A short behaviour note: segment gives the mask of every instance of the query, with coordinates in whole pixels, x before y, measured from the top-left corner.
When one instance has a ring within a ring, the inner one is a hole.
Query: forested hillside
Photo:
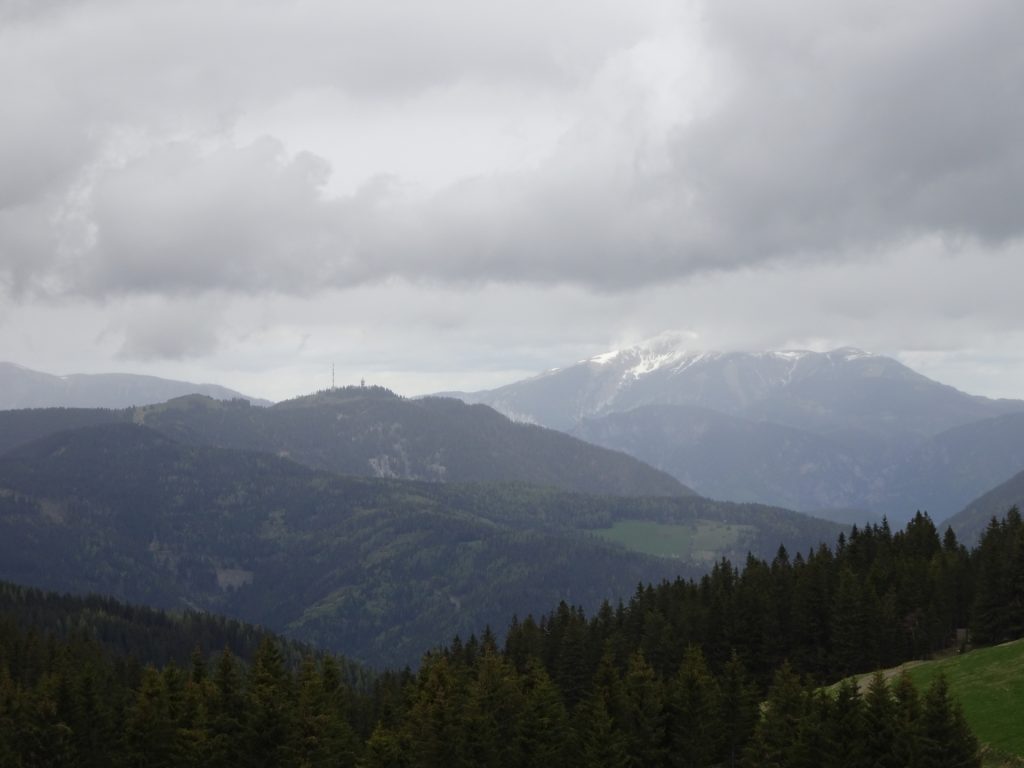
[[[593,608],[604,598],[627,597],[638,582],[701,574],[716,557],[771,553],[783,541],[800,550],[834,537],[838,526],[774,508],[717,503],[695,497],[621,498],[575,494],[519,485],[459,485],[336,476],[262,453],[181,445],[144,426],[111,424],[52,435],[0,458],[0,577],[51,589],[102,593],[166,608],[193,607],[223,612],[374,663],[412,664],[425,648],[488,623],[501,626],[512,613],[538,612],[563,599]],[[631,521],[649,522],[656,537],[663,531],[703,542],[674,558],[650,557],[640,541],[632,551],[601,536],[613,538],[619,524]]]
[[[407,400],[379,387],[346,387],[286,401],[269,408],[252,407],[245,399],[224,401],[202,396],[183,397],[159,405],[123,410],[46,409],[0,412],[0,454],[54,432],[100,423],[142,423],[184,444],[256,451],[285,456],[305,466],[347,475],[446,482],[521,482],[582,492],[634,496],[692,496],[692,491],[667,474],[623,453],[601,448],[556,431],[514,423],[486,406],[469,406],[457,400],[438,398]]]
[[[1024,470],[1004,482],[993,488],[968,504],[961,511],[947,519],[944,524],[952,527],[961,539],[969,544],[977,542],[993,518],[997,518],[1007,509],[1014,507],[1024,507]]]
[[[277,644],[289,666],[297,669],[304,656],[324,654],[311,646],[280,637],[264,628],[215,614],[188,609],[172,613],[134,604],[126,604],[106,596],[61,594],[0,581],[0,620],[8,621],[38,638],[50,636],[58,640],[72,642],[91,641],[107,656],[129,658],[141,665],[165,666],[169,664],[185,667],[194,662],[197,649],[202,649],[201,658],[207,663],[226,650],[243,664],[251,664],[262,642],[272,640]],[[345,681],[357,689],[367,688],[373,678],[372,672],[339,656],[333,657]]]
[[[750,557],[741,569],[726,561],[699,581],[677,581],[639,588],[628,603],[605,605],[591,617],[564,603],[546,616],[513,621],[503,645],[489,629],[427,654],[416,674],[384,674],[362,693],[345,681],[334,658],[309,658],[292,672],[277,642],[264,638],[250,667],[241,667],[229,652],[207,666],[202,647],[189,665],[145,669],[111,656],[85,634],[57,641],[0,620],[0,758],[25,764],[357,766],[547,765],[844,767],[980,765],[979,746],[942,677],[920,692],[904,676],[889,683],[877,675],[863,691],[850,681],[828,692],[818,685],[947,645],[964,619],[979,641],[998,641],[1024,633],[1024,610],[1007,590],[1024,578],[1024,524],[1015,510],[987,530],[980,547],[970,552],[921,515],[896,534],[875,525],[804,556],[781,553],[770,562]],[[999,603],[1006,618],[992,623],[991,606]]]

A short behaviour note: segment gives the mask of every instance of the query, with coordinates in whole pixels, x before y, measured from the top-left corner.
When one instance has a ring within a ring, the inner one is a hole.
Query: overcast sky
[[[851,345],[897,357],[925,374],[980,395],[1024,397],[1024,4],[1017,0],[708,0],[389,1],[307,0],[0,0],[0,358],[52,373],[126,371],[221,383],[253,395],[279,399],[329,386],[332,361],[340,384],[365,378],[405,394],[490,387],[671,330],[685,333],[697,349],[829,348]]]

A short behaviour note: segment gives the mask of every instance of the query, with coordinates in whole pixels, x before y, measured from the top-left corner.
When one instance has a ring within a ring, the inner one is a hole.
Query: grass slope
[[[951,693],[962,705],[966,719],[986,750],[985,766],[1024,765],[1024,639],[996,646],[972,650],[968,653],[926,662],[913,662],[888,671],[886,675],[895,675],[905,671],[920,691],[926,689],[940,673],[946,677]],[[870,676],[861,681],[866,686]]]
[[[966,654],[916,665],[906,671],[919,688],[927,687],[937,675],[944,674],[949,682],[951,692],[963,705],[966,718],[981,742],[991,748],[993,752],[1016,756],[1024,762],[1024,640],[976,650]]]
[[[754,526],[706,520],[696,520],[683,524],[668,524],[641,520],[630,519],[619,521],[609,528],[595,531],[601,537],[620,544],[633,551],[656,556],[681,559],[691,562],[714,562],[722,550],[735,549],[741,544],[753,541],[757,530]]]

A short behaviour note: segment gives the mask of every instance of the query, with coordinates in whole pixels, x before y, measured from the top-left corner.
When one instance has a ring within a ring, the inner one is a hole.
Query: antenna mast
[[[331,389],[334,390],[335,388],[335,366],[333,362],[332,363],[332,372],[331,370],[332,376]]]

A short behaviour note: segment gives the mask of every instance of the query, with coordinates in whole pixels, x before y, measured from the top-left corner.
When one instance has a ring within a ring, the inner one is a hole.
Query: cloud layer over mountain
[[[348,347],[357,364],[416,389],[425,365],[396,358],[410,344],[387,326],[430,327],[441,306],[443,331],[431,336],[451,378],[473,370],[472,387],[499,373],[469,356],[481,327],[496,344],[532,350],[503,364],[506,373],[672,328],[689,329],[714,346],[858,344],[897,354],[970,359],[968,379],[982,380],[984,361],[1021,333],[1016,319],[991,308],[991,298],[1023,279],[1024,55],[1017,39],[1024,8],[1009,0],[866,3],[727,0],[711,3],[523,3],[488,6],[457,0],[418,4],[184,2],[163,4],[94,0],[73,3],[0,1],[0,83],[6,104],[0,135],[0,342],[12,357],[52,342],[25,363],[49,369],[68,352],[54,337],[69,320],[99,360],[190,361],[242,377],[259,366],[245,345],[257,338],[310,367]],[[720,332],[732,319],[723,308],[757,301],[759,286],[780,287],[778,318],[758,317],[745,334]],[[892,328],[887,318],[902,301],[915,321]],[[506,323],[531,312],[538,329],[515,332]],[[971,301],[942,304],[953,282]],[[283,395],[301,377],[296,368],[278,381]],[[385,319],[371,322],[353,308],[368,306]],[[861,291],[866,274],[892,276]],[[376,364],[368,335],[389,359]],[[832,298],[822,315],[813,294]]]

